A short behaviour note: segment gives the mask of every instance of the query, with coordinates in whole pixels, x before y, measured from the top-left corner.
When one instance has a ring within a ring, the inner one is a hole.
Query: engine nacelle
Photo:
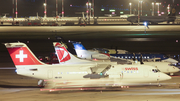
[[[92,57],[92,59],[98,59],[103,60],[110,59],[110,56],[109,56],[105,54],[93,54]]]

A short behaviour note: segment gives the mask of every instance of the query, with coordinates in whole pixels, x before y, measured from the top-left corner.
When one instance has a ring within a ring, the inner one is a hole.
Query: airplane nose
[[[172,63],[178,63],[178,61],[174,59],[170,58],[169,58],[164,61],[168,61]]]
[[[175,67],[174,67],[177,73],[178,71],[179,73],[180,69],[179,68]]]
[[[158,77],[159,81],[163,81],[171,79],[172,78],[168,75],[163,73],[160,73],[159,78]]]

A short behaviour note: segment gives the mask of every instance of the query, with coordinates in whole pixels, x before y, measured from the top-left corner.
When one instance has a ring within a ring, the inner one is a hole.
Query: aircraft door
[[[123,73],[120,73],[120,78],[119,82],[120,84],[124,81],[122,81],[123,79],[123,75],[124,77]]]
[[[158,72],[158,77],[160,77],[160,72]]]
[[[123,73],[120,73],[120,80],[124,79],[123,78]]]
[[[143,75],[144,74],[145,79],[146,78],[149,76],[149,72],[148,69],[144,69],[143,73],[144,71]]]
[[[53,77],[53,71],[52,70],[48,70],[48,79],[54,78]]]

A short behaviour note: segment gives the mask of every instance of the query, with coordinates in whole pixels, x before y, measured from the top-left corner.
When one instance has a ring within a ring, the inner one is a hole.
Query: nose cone
[[[173,67],[174,71],[175,72],[179,72],[180,70],[179,68],[175,67]]]
[[[172,78],[168,75],[163,73],[160,73],[159,78],[158,77],[159,81],[171,80],[170,79]]]
[[[178,63],[178,61],[174,59],[170,58],[167,59],[163,61],[173,63]]]

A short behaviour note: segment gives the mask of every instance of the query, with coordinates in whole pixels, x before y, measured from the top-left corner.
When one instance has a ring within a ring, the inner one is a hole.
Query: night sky
[[[38,13],[39,16],[43,16],[44,14],[44,8],[43,4],[45,0],[17,0],[18,2],[18,17],[23,17],[36,16],[37,11]],[[109,8],[115,9],[113,8],[125,9],[129,9],[129,5],[130,1],[133,5],[132,6],[133,10],[135,7],[137,10],[137,0],[94,0],[95,2],[95,15],[97,15],[97,16],[101,13],[100,9],[104,7],[106,7],[106,9],[111,9]],[[65,16],[72,16],[76,13],[74,12],[85,12],[86,10],[86,8],[85,3],[89,0],[64,0],[65,12]],[[168,4],[172,4],[173,0],[144,0],[143,7],[144,12],[148,11],[149,12],[152,7],[151,4],[153,2],[161,2],[162,4],[160,8],[162,10],[166,11],[166,8]],[[7,16],[12,16],[12,11],[13,7],[12,4],[12,0],[0,0],[0,14],[1,16],[5,14],[7,14]],[[55,16],[56,6],[56,0],[47,0],[47,16]],[[58,9],[60,14],[61,10],[61,0],[58,0],[58,4],[59,8]],[[176,5],[180,3],[180,0],[174,0]],[[72,7],[70,6],[71,4],[72,6]],[[176,6],[179,7],[179,6],[180,5]]]

